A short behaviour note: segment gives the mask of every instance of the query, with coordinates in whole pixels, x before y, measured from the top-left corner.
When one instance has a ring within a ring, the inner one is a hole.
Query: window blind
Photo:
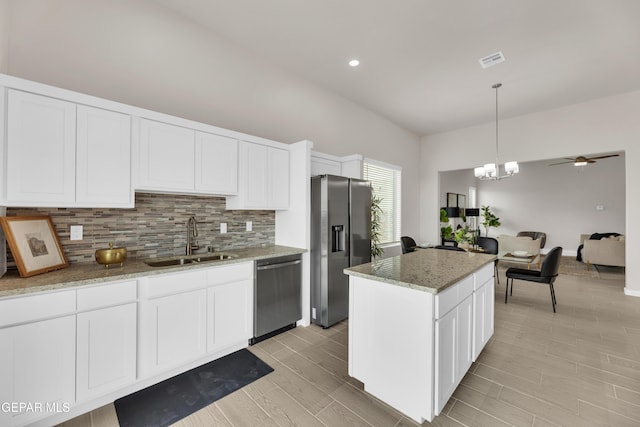
[[[363,163],[363,178],[371,182],[372,189],[373,193],[381,199],[380,205],[382,210],[381,221],[381,244],[396,242],[400,240],[401,219],[401,168],[391,165],[369,159],[365,159]]]

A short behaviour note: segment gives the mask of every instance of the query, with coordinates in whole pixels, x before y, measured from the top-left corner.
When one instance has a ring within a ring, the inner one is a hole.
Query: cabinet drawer
[[[76,306],[76,290],[70,291],[55,292],[8,299],[0,301],[0,327],[16,324],[36,321],[38,320],[70,314],[75,314]]]
[[[217,267],[207,270],[207,285],[216,285],[233,282],[249,279],[253,279],[254,267],[253,262],[245,263]]]
[[[481,287],[488,281],[493,278],[494,274],[494,263],[489,263],[477,271],[473,274],[474,278],[474,291]]]
[[[473,275],[470,275],[442,292],[435,295],[435,318],[438,319],[455,307],[473,292]]]
[[[113,283],[108,283],[88,288],[78,289],[77,294],[77,307],[78,311],[83,311],[112,306],[135,301],[137,296],[136,280],[132,281]]]
[[[140,290],[139,294],[140,298],[154,298],[162,296],[185,292],[206,287],[207,281],[207,275],[206,270],[199,269],[196,271],[191,271],[165,275],[148,277],[140,280]]]

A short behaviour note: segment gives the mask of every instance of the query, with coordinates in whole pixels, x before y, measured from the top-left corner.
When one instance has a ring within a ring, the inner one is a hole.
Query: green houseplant
[[[447,213],[445,209],[441,209],[440,212],[440,223],[442,224],[446,224],[446,226],[441,226],[440,231],[441,229],[441,237],[444,239],[450,239],[453,231],[451,226],[449,223],[449,219],[447,215]]]
[[[471,233],[467,224],[465,224],[465,226],[456,230],[453,237],[455,241],[459,244],[467,244],[472,243],[473,239],[473,234]]]
[[[489,229],[492,227],[498,228],[501,225],[499,217],[492,213],[489,205],[483,205],[481,208],[482,212],[483,220],[482,224],[485,229],[485,237],[488,237]]]
[[[378,196],[372,190],[371,207],[371,254],[372,260],[382,255],[384,251],[380,245],[381,231],[381,223],[382,209],[380,205],[383,199]]]

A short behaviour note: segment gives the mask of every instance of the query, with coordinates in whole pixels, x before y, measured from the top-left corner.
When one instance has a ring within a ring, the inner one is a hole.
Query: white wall
[[[312,140],[316,151],[341,156],[357,153],[403,167],[403,232],[417,234],[419,229],[419,138],[366,109],[274,67],[255,54],[240,48],[202,26],[197,25],[150,1],[111,0],[107,1],[63,0],[10,0],[9,74],[77,91],[287,143]]]
[[[9,31],[9,0],[0,0],[0,73],[6,73],[8,69]]]
[[[640,168],[634,167],[640,160],[640,121],[637,116],[640,109],[640,91],[629,93],[500,121],[500,158],[506,160],[514,159],[520,162],[575,156],[580,154],[625,151],[625,193],[626,197],[625,218],[627,267],[625,293],[640,296],[640,266],[632,261],[640,258],[640,224],[633,219],[640,217],[640,194],[637,190],[637,185],[640,181]],[[494,123],[482,125],[422,138],[421,157],[421,187],[422,239],[434,241],[439,232],[438,209],[439,171],[473,168],[490,160],[487,153],[492,153],[494,143]],[[464,157],[456,154],[464,151]]]

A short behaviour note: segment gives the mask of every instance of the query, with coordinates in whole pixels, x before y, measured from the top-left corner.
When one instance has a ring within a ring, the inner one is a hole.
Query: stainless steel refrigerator
[[[371,187],[368,181],[329,175],[311,177],[311,321],[326,328],[348,317],[348,298],[349,294],[348,277],[342,271],[348,267],[370,262]]]

